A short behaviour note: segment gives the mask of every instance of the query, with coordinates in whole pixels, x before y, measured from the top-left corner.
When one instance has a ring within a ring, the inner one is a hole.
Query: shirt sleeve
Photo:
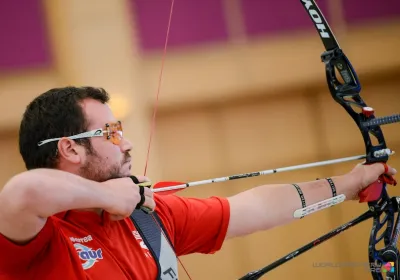
[[[229,223],[230,212],[229,203],[226,198],[214,197],[205,199],[180,197],[175,195],[155,195],[155,200],[157,204],[156,210],[174,244],[175,251],[178,256],[194,253],[199,253],[210,254],[220,250],[225,239]]]
[[[0,276],[2,272],[7,273],[18,269],[22,269],[29,266],[30,262],[35,259],[46,246],[50,240],[54,232],[54,222],[52,218],[48,218],[45,225],[35,238],[26,244],[20,245],[13,242],[1,234],[0,235]]]

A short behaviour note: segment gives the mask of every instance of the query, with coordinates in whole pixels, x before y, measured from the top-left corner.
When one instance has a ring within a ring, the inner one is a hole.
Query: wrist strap
[[[302,208],[305,208],[306,206],[306,204],[304,196],[302,191],[300,187],[296,184],[292,184],[296,189],[300,197],[302,205]],[[304,215],[300,217],[300,219],[304,217]]]
[[[332,179],[330,178],[326,178],[326,179],[330,185],[332,192],[332,197],[335,197],[337,195],[336,190],[335,184],[334,183]]]

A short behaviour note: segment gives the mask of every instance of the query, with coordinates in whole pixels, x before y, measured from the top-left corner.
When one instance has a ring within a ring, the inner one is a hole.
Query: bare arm
[[[62,171],[45,169],[37,169],[32,171],[28,171],[17,175],[8,182],[0,193],[0,233],[15,242],[22,243],[29,241],[37,235],[44,226],[48,217],[54,214],[71,209],[94,208],[106,208],[111,201],[105,185]]]
[[[240,236],[258,231],[270,229],[276,226],[286,224],[294,220],[293,215],[295,210],[302,208],[300,197],[294,186],[290,184],[278,184],[274,185],[267,185],[261,186],[248,190],[229,198],[231,213],[230,222],[226,238]],[[332,192],[328,182],[325,180],[316,180],[318,181],[306,182],[297,184],[302,190],[307,206],[332,197]],[[336,187],[337,195],[346,194],[346,199],[350,199],[357,195],[356,187],[347,187],[350,185],[356,186],[359,181],[351,175],[342,175],[344,176],[331,177]]]

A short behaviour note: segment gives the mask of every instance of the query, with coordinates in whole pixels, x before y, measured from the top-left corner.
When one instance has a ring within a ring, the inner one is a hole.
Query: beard
[[[121,178],[129,176],[129,174],[124,174],[127,172],[123,172],[122,169],[123,164],[127,162],[130,158],[129,152],[128,154],[127,152],[120,163],[115,163],[111,165],[105,160],[100,157],[95,151],[91,151],[90,153],[88,152],[87,160],[85,164],[80,168],[79,172],[81,176],[87,179],[99,182],[103,182],[108,180],[113,179]]]

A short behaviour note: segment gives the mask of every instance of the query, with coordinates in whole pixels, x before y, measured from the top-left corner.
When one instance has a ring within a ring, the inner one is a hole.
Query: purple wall
[[[8,1],[0,7],[0,71],[42,67],[48,67],[52,65],[51,49],[49,44],[44,13],[41,0],[20,0],[16,1]],[[213,42],[222,42],[228,39],[223,0],[175,0],[168,46],[169,48],[191,46]],[[299,0],[239,0],[244,19],[245,29],[249,37],[273,35],[277,33],[312,29],[313,27]],[[139,34],[141,48],[146,51],[163,49],[165,41],[170,9],[171,0],[129,0],[136,15],[132,18],[137,21],[137,30]],[[400,17],[400,0],[386,0],[382,1],[370,0],[343,0],[345,18],[349,24],[354,24],[388,18]],[[328,0],[317,0],[318,4],[329,21]]]
[[[246,30],[249,36],[262,35],[269,35],[296,30],[314,29],[314,27],[311,23],[309,17],[303,7],[299,0],[294,1],[292,0],[242,0],[241,5],[245,21]],[[317,3],[329,22],[329,15],[327,9],[327,0],[319,0]]]
[[[223,41],[227,39],[227,29],[225,23],[222,1],[218,0],[175,0],[174,4],[169,38],[168,43],[168,47],[194,45],[204,42],[208,42]],[[171,1],[167,0],[132,0],[139,30],[141,48],[149,50],[158,49],[164,47],[169,17],[170,13]]]
[[[374,0],[345,0],[343,2],[345,19],[350,23],[358,23],[370,21],[372,19],[381,19],[397,17],[398,19],[400,16],[400,0],[382,0],[378,1]],[[400,29],[398,35],[400,37]]]
[[[44,67],[51,65],[50,47],[47,38],[44,15],[40,0],[19,0],[17,1],[9,1],[1,5],[0,14],[0,36],[1,40],[0,47],[0,71],[19,69],[23,68]]]
[[[168,47],[181,47],[197,45],[203,43],[223,41],[227,40],[227,27],[225,23],[223,0],[175,0]],[[246,32],[249,37],[273,35],[277,33],[288,32],[299,30],[310,30],[314,28],[299,0],[239,0],[244,18]],[[140,39],[140,44],[143,50],[163,49],[171,4],[171,0],[130,0],[135,14],[134,18],[137,22],[137,26]],[[345,19],[351,24],[391,17],[400,17],[400,0],[386,0],[382,1],[370,0],[344,0]],[[328,0],[316,0],[317,3],[329,22]]]

